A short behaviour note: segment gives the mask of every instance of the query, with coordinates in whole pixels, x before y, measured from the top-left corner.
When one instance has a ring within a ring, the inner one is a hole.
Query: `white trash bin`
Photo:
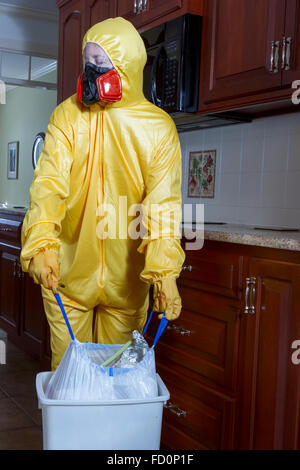
[[[130,399],[107,401],[86,401],[85,402],[47,399],[45,393],[48,383],[53,372],[43,372],[36,375],[36,386],[39,406],[42,410],[43,434],[43,450],[159,450],[160,446],[163,406],[170,397],[169,391],[157,373],[158,396],[150,399]]]

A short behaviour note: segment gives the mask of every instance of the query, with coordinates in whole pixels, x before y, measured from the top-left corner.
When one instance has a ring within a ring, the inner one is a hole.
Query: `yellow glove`
[[[45,250],[40,252],[31,259],[28,270],[29,274],[33,279],[36,284],[42,284],[46,289],[51,289],[55,292],[57,292],[58,283],[60,278],[59,269],[60,269],[56,252],[48,250]]]
[[[182,305],[181,298],[178,291],[176,280],[174,279],[165,278],[157,281],[153,282],[154,287],[153,298],[154,299],[153,310],[157,312],[165,312],[165,315],[168,320],[176,320],[180,316]],[[161,319],[163,315],[159,315],[158,318]]]

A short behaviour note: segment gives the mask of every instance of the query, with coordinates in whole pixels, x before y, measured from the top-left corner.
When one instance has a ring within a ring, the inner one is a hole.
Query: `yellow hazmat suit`
[[[102,106],[99,102],[87,108],[73,95],[58,106],[51,115],[43,148],[30,190],[30,205],[23,223],[21,260],[23,271],[27,271],[31,259],[42,250],[50,249],[58,253],[61,279],[65,287],[61,292],[62,300],[76,338],[80,341],[95,341],[101,343],[125,343],[130,337],[133,329],[141,330],[145,324],[149,300],[149,287],[155,280],[167,278],[177,279],[185,256],[180,244],[181,192],[181,152],[176,126],[168,114],[145,99],[142,87],[146,53],[143,41],[131,23],[120,17],[97,23],[87,32],[83,40],[83,50],[88,41],[101,45],[120,75],[122,83],[122,100]],[[69,341],[68,332],[51,290],[42,287],[43,301],[51,332],[52,368],[56,368]],[[148,229],[148,237],[131,238],[127,234],[127,227],[139,217],[139,211],[129,213],[128,208],[141,203],[144,208],[142,225]],[[117,238],[105,237],[110,221],[116,221]],[[173,220],[162,233],[160,220],[168,220],[169,215]],[[93,311],[95,311],[94,338],[92,334]],[[116,210],[103,210],[103,204]]]

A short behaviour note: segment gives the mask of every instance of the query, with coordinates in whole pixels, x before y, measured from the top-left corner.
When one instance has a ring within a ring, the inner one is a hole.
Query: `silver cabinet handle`
[[[245,301],[245,308],[244,313],[247,314],[255,314],[255,294],[256,278],[254,277],[249,277],[251,278],[246,278],[246,282]]]
[[[133,14],[134,12],[136,15],[137,11],[137,0],[134,0]]]
[[[17,277],[20,279],[24,277],[24,271],[23,273],[22,268],[19,260],[17,260]]]
[[[193,269],[191,265],[185,265],[182,267],[182,271],[192,271],[192,269]]]
[[[273,72],[274,64],[274,59],[275,45],[275,41],[272,41],[271,46],[270,64],[269,72]]]
[[[143,6],[143,0],[138,0],[138,9],[137,14],[140,14],[142,10]]]
[[[18,259],[14,259],[13,264],[13,276],[18,278],[19,279],[23,278],[24,276],[24,274],[22,270],[21,265]]]
[[[185,328],[177,327],[176,325],[172,324],[168,326],[167,325],[167,330],[174,331],[178,333],[183,336],[187,336],[191,335],[191,331],[189,330],[183,329]]]
[[[13,264],[13,276],[16,277],[17,275],[17,259],[14,259]]]
[[[5,232],[13,232],[13,229],[8,227],[0,227],[0,231]]]
[[[286,39],[287,38],[283,37],[282,54],[282,60],[281,69],[283,70],[285,69],[286,61]]]
[[[286,61],[284,70],[290,70],[290,66],[291,52],[291,47],[292,37],[290,37],[286,39]]]
[[[272,73],[278,73],[279,69],[278,70],[279,57],[279,53],[280,41],[272,41],[271,45],[271,49],[270,66],[269,71]]]
[[[280,41],[275,41],[275,53],[274,64],[274,68],[273,73],[278,73],[279,71],[279,55]]]
[[[172,404],[173,403],[169,403],[165,405],[164,406],[164,407],[173,413],[174,413],[179,417],[184,417],[184,419],[187,415],[187,412],[183,410],[182,410],[178,407],[177,406]]]

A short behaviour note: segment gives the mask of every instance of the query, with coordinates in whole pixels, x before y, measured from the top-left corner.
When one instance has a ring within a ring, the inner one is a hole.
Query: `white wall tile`
[[[217,207],[215,206],[205,207],[205,221],[210,221],[233,223],[238,223],[238,206],[224,205],[220,205]]]
[[[299,133],[291,133],[289,141],[289,150],[288,167],[288,171],[295,170],[300,170],[300,130],[299,128]]]
[[[277,227],[295,228],[298,227],[300,228],[300,210],[295,211],[278,208],[262,208],[261,211],[262,221],[262,225]]]
[[[257,225],[262,225],[262,218],[260,209],[252,206],[253,207],[238,207],[238,217],[237,221],[239,224],[252,225],[252,226]]]
[[[241,156],[242,140],[228,140],[222,142],[222,165],[221,170],[223,174],[228,173],[237,172],[241,172]]]
[[[288,149],[288,132],[284,135],[280,133],[276,134],[276,127],[272,136],[266,136],[265,141],[264,158],[264,162],[263,171],[267,172],[274,171],[286,171],[287,167]]]
[[[262,182],[261,173],[256,173],[249,172],[241,174],[241,178],[240,191],[238,203],[242,206],[248,206],[257,207],[261,205],[262,199]]]
[[[263,173],[262,182],[262,203],[263,207],[268,207],[279,208],[284,207],[284,203],[286,184],[286,174],[281,172],[269,172]]]
[[[299,208],[297,209],[288,209],[280,210],[279,213],[282,222],[281,222],[283,226],[293,228],[299,228],[300,230],[300,210]]]
[[[244,172],[261,172],[263,164],[264,140],[264,135],[259,134],[251,136],[249,133],[245,137],[244,135],[242,154],[242,166],[241,170]]]
[[[204,210],[205,217],[205,221],[216,222],[223,222],[223,215],[220,210],[220,206],[218,205],[213,205],[207,206],[209,205],[205,204],[205,212]]]
[[[223,173],[221,177],[220,186],[220,196],[219,201],[220,205],[238,205],[239,184],[240,182],[240,173]]]
[[[205,204],[205,219],[218,221],[242,223],[253,225],[294,226],[300,215],[300,114],[296,113],[259,119],[250,123],[220,128],[216,128],[186,133],[180,135],[183,157],[183,202],[194,203],[200,202]],[[204,150],[217,149],[215,197],[213,199],[187,198],[188,166],[188,155],[190,151]]]
[[[265,133],[266,137],[272,137],[280,135],[283,136],[287,135],[295,119],[295,113],[293,118],[288,117],[293,115],[284,115],[272,116],[274,117],[264,119],[265,127]],[[261,121],[261,119],[258,120]]]
[[[287,182],[286,197],[285,206],[286,208],[295,209],[299,208],[300,194],[300,171],[295,171],[293,172],[288,172],[287,175]]]
[[[203,131],[203,143],[206,147],[206,149],[210,150],[210,147],[215,148],[214,146],[216,145],[220,145],[222,137],[222,128],[214,128],[210,129],[207,129]]]

